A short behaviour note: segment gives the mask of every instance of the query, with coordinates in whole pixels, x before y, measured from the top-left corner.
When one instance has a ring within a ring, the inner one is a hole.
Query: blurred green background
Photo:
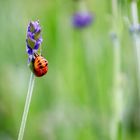
[[[119,17],[116,23],[116,28],[119,33],[118,37],[120,44],[119,56],[120,60],[120,73],[119,77],[121,81],[118,86],[114,88],[115,66],[115,55],[114,40],[111,39],[110,34],[112,31],[112,21],[113,21],[111,0],[85,0],[86,5],[88,10],[94,13],[95,19],[94,23],[90,26],[84,29],[74,29],[71,23],[72,16],[77,10],[78,4],[72,0],[0,0],[0,140],[16,140],[17,138],[21,120],[27,92],[30,73],[27,63],[26,45],[25,41],[26,37],[26,31],[29,21],[39,19],[42,30],[43,42],[42,44],[43,54],[49,62],[49,70],[46,76],[35,79],[35,85],[34,89],[24,137],[25,140],[138,140],[140,137],[140,103],[138,89],[139,84],[137,76],[137,69],[135,53],[132,36],[129,31],[129,27],[124,20],[126,16],[131,22],[130,4],[130,0],[118,0]],[[119,98],[116,94],[120,95]]]

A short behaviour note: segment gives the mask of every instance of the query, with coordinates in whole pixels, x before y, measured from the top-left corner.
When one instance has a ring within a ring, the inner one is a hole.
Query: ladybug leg
[[[36,57],[40,55],[35,52],[34,55],[34,57]]]

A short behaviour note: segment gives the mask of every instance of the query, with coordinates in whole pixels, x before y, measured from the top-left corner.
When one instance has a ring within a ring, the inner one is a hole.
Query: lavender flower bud
[[[140,24],[136,25],[134,25],[132,24],[129,29],[130,33],[140,33]]]
[[[91,13],[87,12],[77,12],[79,13],[75,13],[73,16],[72,22],[74,27],[78,28],[82,28],[87,26],[91,24],[93,21],[93,15]]]
[[[42,42],[41,29],[40,24],[39,26],[39,21],[31,21],[28,26],[27,32],[26,43],[26,50],[29,57],[29,62],[32,60],[33,56],[34,53],[37,52]]]

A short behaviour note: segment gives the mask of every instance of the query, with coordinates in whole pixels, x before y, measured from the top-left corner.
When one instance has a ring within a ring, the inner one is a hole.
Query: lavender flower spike
[[[82,28],[87,26],[91,24],[93,22],[93,18],[94,18],[92,14],[88,12],[78,12],[74,14],[73,17],[72,22],[74,27],[78,28]]]
[[[42,42],[41,29],[40,24],[39,26],[39,21],[31,21],[28,26],[27,30],[26,45],[26,49],[29,59],[29,61],[30,63],[33,57],[33,54],[38,51],[39,48]]]

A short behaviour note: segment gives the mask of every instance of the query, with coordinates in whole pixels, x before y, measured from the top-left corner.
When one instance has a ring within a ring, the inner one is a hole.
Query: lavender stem
[[[30,105],[32,94],[34,85],[35,77],[33,73],[31,73],[30,78],[28,90],[25,104],[24,111],[22,117],[21,125],[20,128],[18,136],[18,140],[22,140],[23,138],[25,129],[27,117],[28,115]]]

